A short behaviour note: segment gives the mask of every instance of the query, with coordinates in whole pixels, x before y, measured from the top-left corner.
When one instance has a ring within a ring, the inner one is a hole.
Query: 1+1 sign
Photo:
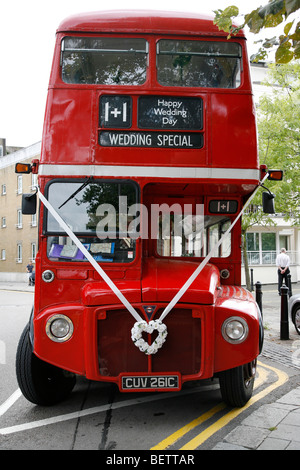
[[[139,129],[194,130],[202,130],[203,124],[202,98],[181,97],[143,96],[138,99],[138,125]],[[164,133],[141,131],[110,131],[106,130],[99,133],[99,144],[105,147],[146,147],[169,148],[184,148],[195,149],[203,147],[203,137],[202,133],[190,132],[164,132]],[[129,129],[132,125],[132,98],[128,96],[112,95],[106,95],[101,97],[100,104],[100,126],[104,128],[125,128]]]

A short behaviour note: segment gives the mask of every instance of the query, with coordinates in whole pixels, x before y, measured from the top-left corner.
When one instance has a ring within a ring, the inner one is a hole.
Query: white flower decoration
[[[148,323],[145,321],[136,322],[131,330],[131,336],[132,340],[137,347],[143,352],[148,355],[154,354],[161,348],[163,344],[166,340],[167,334],[167,329],[166,325],[159,320],[152,320]],[[150,346],[142,337],[142,333],[144,332],[152,334],[154,330],[158,331],[158,335],[152,344]]]

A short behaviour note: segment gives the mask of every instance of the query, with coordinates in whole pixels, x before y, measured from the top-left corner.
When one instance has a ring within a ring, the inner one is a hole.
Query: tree
[[[239,9],[235,6],[230,6],[223,10],[221,9],[214,11],[215,15],[214,23],[218,26],[219,29],[229,33],[228,37],[233,36],[246,26],[248,26],[251,32],[255,34],[266,28],[275,27],[284,22],[284,34],[270,38],[264,40],[262,45],[257,53],[251,57],[252,61],[264,60],[268,56],[268,51],[272,46],[277,46],[275,57],[276,63],[281,64],[290,62],[291,60],[300,58],[300,21],[296,22],[295,19],[288,22],[289,16],[300,10],[300,0],[270,0],[266,5],[258,8],[244,15],[244,23],[238,26],[233,24],[233,19],[239,16]]]
[[[300,224],[300,108],[300,61],[279,66],[273,65],[270,66],[267,84],[273,88],[273,92],[271,96],[265,95],[260,99],[258,109],[258,123],[260,163],[265,164],[270,168],[281,168],[284,172],[284,177],[283,181],[274,183],[270,186],[276,191],[276,211],[283,213],[287,219],[292,218],[295,224]]]
[[[285,219],[290,220],[293,225],[300,225],[300,95],[300,62],[281,65],[270,64],[266,85],[272,88],[272,93],[262,96],[257,108],[260,164],[266,164],[269,169],[283,169],[285,178],[280,182],[267,181],[265,184],[275,196],[275,212],[284,214]],[[250,227],[257,225],[267,226],[274,225],[274,220],[262,212],[261,205],[261,191],[253,200],[253,209],[243,216],[242,223],[243,253],[247,288],[250,288],[250,281],[247,257],[246,234]]]

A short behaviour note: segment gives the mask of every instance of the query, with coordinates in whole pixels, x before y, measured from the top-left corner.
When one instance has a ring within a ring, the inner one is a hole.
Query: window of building
[[[18,243],[17,246],[17,255],[16,262],[18,263],[22,263],[22,243]]]
[[[36,257],[36,243],[34,242],[35,243],[31,243],[31,261],[34,262]]]
[[[33,191],[36,187],[38,183],[38,175],[33,173],[31,175],[31,188]]]
[[[6,184],[2,184],[1,190],[1,194],[4,195],[6,195]]]
[[[19,229],[22,228],[22,211],[23,210],[19,209],[17,211],[17,223],[16,227]]]
[[[284,249],[289,250],[289,246],[290,236],[288,235],[279,235],[279,248],[286,248]]]
[[[31,217],[31,225],[32,227],[36,227],[37,225],[37,216],[36,214],[32,214]]]
[[[257,233],[247,233],[246,236],[246,240],[248,256],[248,260],[249,264],[259,264],[260,260],[259,241],[259,234]]]
[[[17,194],[22,194],[23,190],[23,180],[22,175],[18,175],[17,180]]]
[[[1,227],[4,228],[6,227],[6,217],[2,217],[1,223]]]
[[[276,258],[277,254],[276,249],[276,233],[261,233],[262,255],[262,264],[275,264],[276,262]]]
[[[279,235],[275,232],[255,232],[251,233],[246,233],[246,241],[248,260],[248,265],[275,265],[277,255],[282,247],[285,247],[288,251],[289,245],[289,236]]]
[[[3,249],[1,251],[1,260],[6,260],[6,251],[7,250]]]

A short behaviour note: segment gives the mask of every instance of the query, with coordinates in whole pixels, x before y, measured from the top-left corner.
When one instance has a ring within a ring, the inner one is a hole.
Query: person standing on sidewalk
[[[26,268],[26,270],[28,274],[28,285],[31,285],[30,278],[30,277],[32,274],[33,269],[34,267],[32,263],[30,261]]]
[[[290,264],[290,259],[288,255],[286,253],[286,249],[282,247],[281,252],[277,257],[276,260],[276,264],[278,268],[278,292],[280,296],[281,294],[281,287],[283,282],[283,278],[285,280],[285,284],[288,288],[288,281],[287,277],[290,272],[289,268]]]

